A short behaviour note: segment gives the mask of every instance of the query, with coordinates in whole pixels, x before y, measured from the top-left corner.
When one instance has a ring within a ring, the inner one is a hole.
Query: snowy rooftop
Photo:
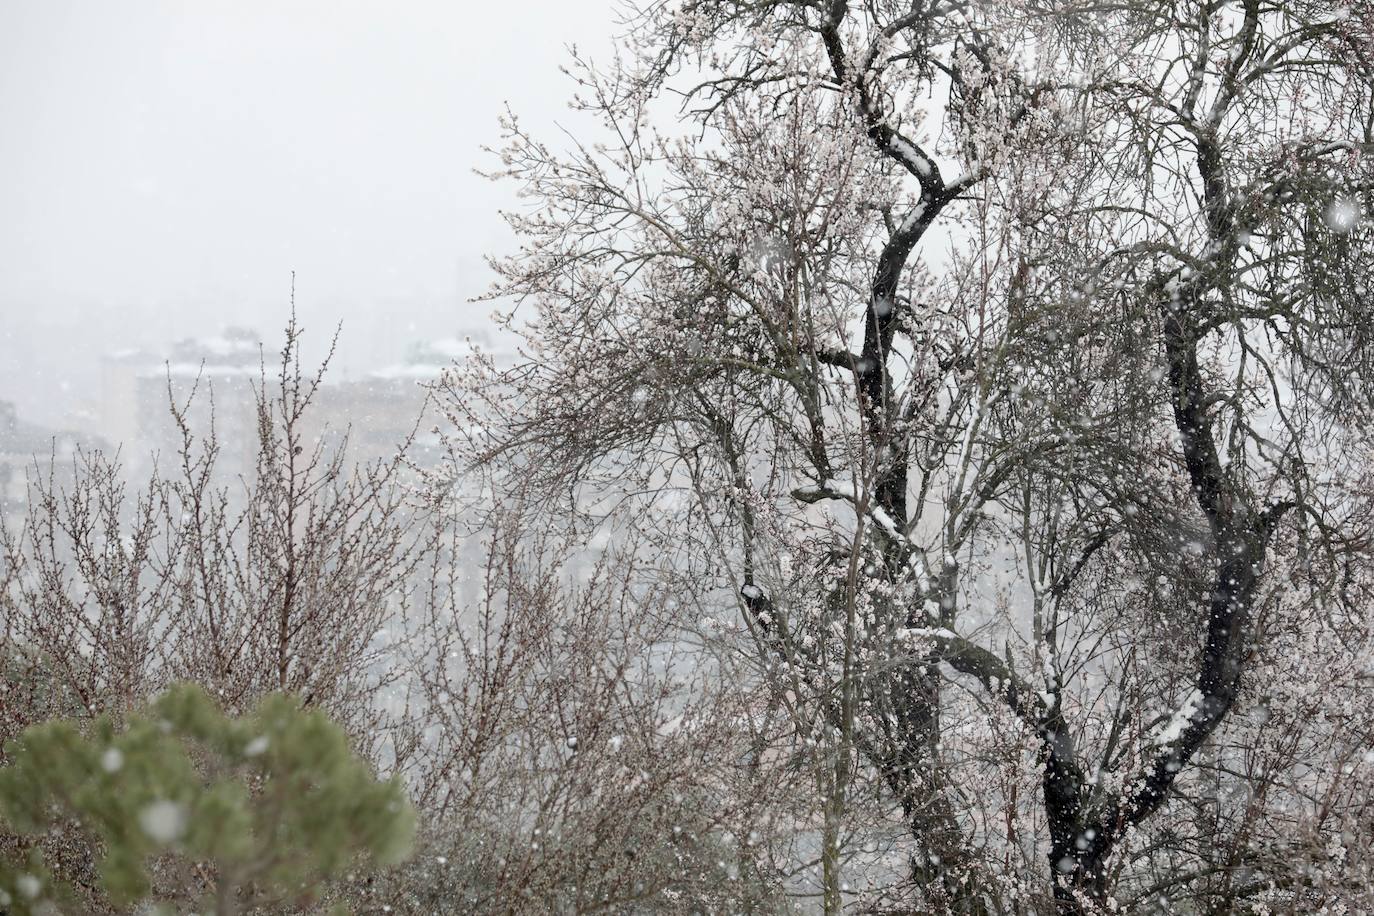
[[[249,329],[229,328],[215,336],[179,339],[165,355],[130,349],[109,352],[105,357],[110,362],[141,364],[136,373],[141,378],[165,378],[169,373],[173,378],[203,377],[207,378],[254,377],[261,371],[262,343],[260,335]],[[437,379],[445,369],[477,352],[493,356],[499,365],[508,365],[514,358],[515,350],[496,341],[487,329],[475,329],[469,333],[415,342],[410,345],[402,361],[366,372],[365,377],[375,381]],[[336,383],[343,381],[337,374],[329,380]]]
[[[230,327],[215,335],[184,338],[175,342],[166,354],[160,355],[137,350],[117,350],[106,355],[107,360],[114,362],[138,362],[144,365],[138,372],[139,377],[197,377],[254,376],[260,371],[262,354],[261,336],[251,329]]]

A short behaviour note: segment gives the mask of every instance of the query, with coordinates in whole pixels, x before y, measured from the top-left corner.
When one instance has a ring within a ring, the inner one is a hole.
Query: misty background
[[[499,208],[516,206],[515,189],[472,173],[496,162],[481,146],[499,144],[497,118],[507,103],[529,124],[552,131],[567,118],[568,79],[558,70],[569,44],[599,56],[609,47],[617,16],[609,3],[516,0],[495,5],[417,0],[348,3],[337,0],[0,0],[0,395],[24,421],[64,429],[100,428],[102,361],[134,350],[164,358],[175,342],[237,327],[256,331],[271,352],[287,319],[293,269],[306,358],[318,360],[335,324],[344,324],[331,378],[352,381],[400,363],[426,340],[461,337],[487,326],[491,305],[468,303],[491,279],[481,257],[511,247]]]

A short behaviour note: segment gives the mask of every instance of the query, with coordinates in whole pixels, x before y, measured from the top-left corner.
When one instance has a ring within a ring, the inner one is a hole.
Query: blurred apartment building
[[[257,393],[265,386],[269,399],[279,393],[277,353],[266,346],[257,332],[230,327],[216,336],[178,340],[165,355],[134,350],[112,353],[103,360],[99,412],[101,437],[112,443],[121,443],[121,458],[131,473],[146,471],[154,460],[164,469],[179,454],[183,435],[171,406],[176,405],[194,436],[204,437],[213,429],[220,451],[217,462],[222,476],[251,475],[257,452]],[[441,458],[433,428],[437,420],[433,410],[426,411],[427,384],[438,379],[445,368],[469,353],[468,341],[457,337],[413,344],[401,362],[346,380],[333,370],[325,375],[304,418],[305,450],[322,444],[328,451],[347,442],[347,457],[358,465],[391,460],[405,444],[408,460],[422,467],[433,465]]]

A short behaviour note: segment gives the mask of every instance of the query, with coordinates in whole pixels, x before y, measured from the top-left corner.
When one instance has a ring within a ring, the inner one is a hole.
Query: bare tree
[[[272,690],[290,690],[337,716],[355,736],[375,740],[380,706],[374,701],[398,676],[386,663],[411,574],[419,563],[425,542],[414,537],[402,479],[404,442],[390,462],[360,468],[347,459],[346,444],[330,449],[309,434],[305,419],[327,364],[311,379],[299,365],[300,329],[292,322],[273,374],[264,365],[256,391],[256,464],[248,479],[227,480],[216,470],[221,446],[214,429],[196,429],[187,402],[177,403],[169,386],[169,406],[180,434],[180,449],[134,493],[124,484],[117,458],[96,452],[77,454],[70,484],[39,468],[30,482],[30,511],[18,529],[3,530],[3,636],[13,664],[27,666],[10,676],[7,710],[84,715],[126,711],[173,680],[195,680],[236,710]],[[47,692],[63,699],[42,704],[16,693]],[[213,396],[193,389],[189,398]]]
[[[539,496],[544,517],[643,531],[671,586],[690,581],[715,616],[739,615],[737,650],[780,701],[798,704],[796,738],[819,733],[827,744],[826,911],[843,906],[841,828],[858,786],[890,800],[909,834],[907,907],[968,913],[1057,907],[1072,912],[1200,898],[1209,906],[1307,907],[1311,895],[1358,906],[1359,870],[1288,868],[1278,843],[1306,798],[1327,800],[1312,829],[1335,820],[1367,849],[1369,824],[1357,796],[1374,762],[1356,758],[1367,720],[1368,568],[1369,226],[1374,121],[1369,4],[1010,4],[690,1],[648,6],[631,17],[622,57],[603,69],[577,60],[578,101],[606,139],[554,150],[509,118],[499,176],[520,183],[535,207],[509,216],[523,249],[494,263],[528,358],[505,373],[480,359],[444,380],[458,461]],[[1291,745],[1236,713],[1260,701],[1281,708]],[[671,93],[684,104],[681,135],[656,133],[653,116]],[[1323,670],[1338,676],[1325,697],[1294,689]],[[1284,804],[1220,805],[1234,787]],[[1340,772],[1306,776],[1339,747]]]

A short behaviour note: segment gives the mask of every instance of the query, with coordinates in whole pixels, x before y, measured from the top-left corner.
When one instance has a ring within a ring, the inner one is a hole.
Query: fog
[[[3,0],[0,4],[0,337],[0,395],[26,421],[75,429],[98,421],[101,355],[135,347],[162,354],[178,339],[247,326],[273,342],[285,320],[295,270],[298,314],[309,330],[305,355],[317,358],[332,326],[344,323],[335,377],[355,378],[401,359],[407,348],[428,338],[461,335],[484,324],[491,307],[466,302],[488,283],[482,256],[509,243],[497,209],[513,204],[513,189],[483,180],[472,169],[492,162],[480,147],[498,141],[497,117],[507,102],[528,122],[552,129],[567,112],[568,81],[557,69],[568,43],[599,53],[607,48],[615,11],[604,3],[521,0],[495,5],[409,0],[364,3],[317,0],[129,0],[125,2]]]

